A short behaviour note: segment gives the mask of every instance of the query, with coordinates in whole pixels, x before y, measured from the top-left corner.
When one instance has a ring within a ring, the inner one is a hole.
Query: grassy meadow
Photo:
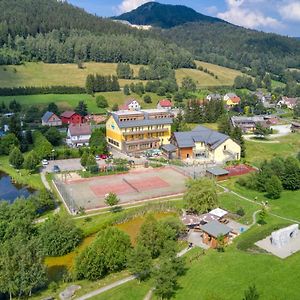
[[[79,69],[76,64],[53,64],[29,62],[22,65],[18,65],[0,66],[0,87],[36,86],[53,86],[57,85],[74,86],[79,86],[84,87],[87,74],[116,75],[117,63],[106,63],[92,62],[84,63],[84,69]],[[185,76],[189,76],[198,82],[198,87],[206,87],[215,86],[232,85],[236,76],[241,75],[241,72],[227,68],[207,63],[197,61],[197,65],[200,65],[217,75],[219,79],[216,79],[210,75],[201,71],[194,69],[180,69],[176,70],[176,77],[179,84]],[[141,80],[128,80],[120,79],[119,81],[121,86],[140,81]],[[140,65],[131,65],[131,67],[134,71],[134,75],[137,77]]]
[[[50,102],[55,102],[59,106],[60,110],[64,110],[73,109],[77,106],[79,100],[83,100],[88,106],[88,111],[91,113],[104,113],[107,111],[104,109],[98,108],[96,102],[96,95],[103,95],[108,100],[109,108],[110,108],[116,103],[119,105],[125,104],[126,100],[133,98],[139,100],[143,108],[155,108],[159,100],[163,98],[153,93],[146,93],[152,97],[152,103],[145,103],[142,98],[138,95],[133,93],[129,96],[125,95],[122,91],[118,92],[108,92],[98,93],[93,97],[87,94],[53,94],[31,95],[7,96],[0,96],[0,103],[5,102],[3,103],[8,104],[11,100],[15,99],[22,105],[26,106],[35,105],[41,108],[45,108]]]

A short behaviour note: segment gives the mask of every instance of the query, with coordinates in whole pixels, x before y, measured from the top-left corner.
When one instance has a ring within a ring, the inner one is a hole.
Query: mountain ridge
[[[158,2],[148,2],[131,11],[115,17],[112,17],[112,19],[119,20],[124,20],[136,25],[150,25],[155,27],[166,28],[170,28],[178,26],[187,23],[193,22],[216,23],[227,23],[226,21],[199,13],[193,9],[183,5],[162,4]]]

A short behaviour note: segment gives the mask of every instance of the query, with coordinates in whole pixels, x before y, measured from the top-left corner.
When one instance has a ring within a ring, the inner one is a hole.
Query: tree
[[[231,133],[231,129],[229,116],[226,114],[225,114],[221,116],[218,121],[218,131],[225,134],[230,135]]]
[[[196,83],[191,77],[187,76],[188,77],[184,77],[182,81],[182,85],[181,87],[183,91],[188,92],[195,92],[196,90]]]
[[[130,88],[128,84],[126,84],[125,86],[124,84],[123,93],[126,95],[130,95]]]
[[[100,232],[90,246],[86,247],[77,257],[75,261],[75,268],[77,279],[83,279],[96,280],[103,277],[110,272],[116,272],[125,268],[127,263],[127,259],[131,249],[131,244],[129,236],[125,233],[117,228],[112,226],[105,229]]]
[[[119,109],[119,107],[117,103],[114,103],[112,107],[112,111],[118,111]]]
[[[9,156],[9,160],[10,164],[14,166],[14,168],[19,169],[21,168],[24,161],[24,158],[19,148],[15,147],[11,152]]]
[[[150,95],[145,95],[143,99],[145,103],[152,103],[152,100]]]
[[[21,125],[20,118],[15,115],[14,115],[10,117],[9,122],[9,132],[15,135],[18,139],[20,141],[22,137],[21,129]]]
[[[20,147],[20,145],[19,141],[15,135],[16,134],[10,133],[8,134],[7,134],[3,137],[0,140],[0,154],[8,155],[14,147]]]
[[[226,246],[225,240],[225,236],[223,235],[218,235],[216,241],[217,239],[217,248],[218,252],[224,252],[225,250],[225,244]]]
[[[52,102],[48,104],[47,111],[57,114],[59,114],[59,110],[57,105],[53,102]]]
[[[45,265],[43,263],[43,257],[38,248],[38,243],[33,239],[29,239],[25,236],[18,235],[4,242],[0,247],[0,291],[3,293],[8,293],[11,300],[13,295],[19,297],[23,295],[27,297],[31,296],[32,290],[42,287],[47,282]]]
[[[85,86],[87,94],[93,95],[94,93],[94,86],[95,80],[94,75],[90,74],[88,76],[87,74]]]
[[[31,150],[25,157],[23,166],[25,169],[33,171],[36,170],[36,169],[40,162],[38,156],[34,150]]]
[[[107,144],[105,136],[105,134],[102,129],[97,129],[92,132],[91,137],[89,141],[89,145],[91,149],[92,152],[95,153],[102,154],[107,153]]]
[[[278,176],[274,175],[270,177],[266,183],[266,188],[265,188],[267,193],[267,197],[271,198],[272,199],[276,199],[280,198],[281,193],[283,189],[282,184]]]
[[[243,300],[258,300],[260,297],[255,285],[251,285],[253,286],[249,286],[249,288],[245,291]]]
[[[108,107],[108,103],[107,99],[102,95],[100,95],[96,97],[96,101],[97,107],[102,108],[106,108]]]
[[[155,294],[158,296],[162,299],[167,299],[171,298],[175,291],[177,286],[177,274],[172,263],[170,259],[166,258],[164,258],[164,259],[160,261],[159,265],[154,271],[153,277],[154,277]]]
[[[285,169],[284,173],[282,177],[282,182],[284,189],[291,190],[299,190],[300,188],[300,162],[294,157],[288,157],[285,161]]]
[[[265,206],[263,206],[259,213],[259,218],[258,223],[262,225],[266,224],[266,221],[265,220],[267,216],[267,210]]]
[[[54,146],[59,146],[61,143],[62,139],[61,135],[59,131],[56,127],[50,127],[46,132],[44,135],[49,142]]]
[[[86,169],[90,171],[90,172],[94,172],[93,170],[97,169],[98,172],[98,166],[94,155],[90,154],[89,154],[86,161]]]
[[[268,129],[264,127],[259,123],[256,123],[256,127],[254,133],[258,138],[262,138],[265,139],[268,134]]]
[[[77,107],[75,108],[75,112],[82,116],[86,116],[88,114],[87,105],[84,101],[79,101]]]
[[[268,74],[266,74],[263,79],[263,83],[265,88],[266,88],[270,93],[272,89],[272,85],[271,76]]]
[[[51,256],[61,256],[70,252],[75,249],[75,247],[79,245],[83,237],[83,233],[81,229],[76,226],[73,220],[65,216],[61,216],[55,215],[47,220],[40,226],[39,231],[40,246],[42,251],[44,255]]]
[[[187,183],[187,190],[184,195],[184,199],[185,205],[187,209],[199,213],[206,212],[213,208],[217,207],[218,203],[217,197],[216,186],[215,182],[213,180],[206,178],[194,180],[189,180]]]
[[[152,267],[152,260],[150,251],[145,247],[141,245],[138,244],[131,252],[128,258],[128,260],[127,265],[132,274],[134,274],[138,275],[139,280],[142,281],[146,280],[150,275],[150,274]]]
[[[110,206],[112,207],[117,205],[120,201],[120,200],[115,193],[110,192],[107,196],[106,194],[105,200],[105,203]]]
[[[234,128],[230,133],[231,138],[239,144],[241,148],[241,157],[246,157],[246,149],[245,142],[243,136],[242,131],[240,127],[234,127]]]
[[[87,160],[89,155],[88,151],[84,151],[81,158],[80,162],[83,167],[85,167],[87,164]]]
[[[10,100],[9,106],[9,110],[13,112],[14,113],[20,112],[21,110],[21,106],[19,102],[17,102],[14,98],[11,102]]]

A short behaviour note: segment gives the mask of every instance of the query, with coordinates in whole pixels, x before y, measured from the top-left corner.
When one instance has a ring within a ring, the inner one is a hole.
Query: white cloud
[[[217,14],[218,17],[227,21],[234,24],[253,29],[258,28],[278,28],[283,25],[276,19],[272,17],[266,16],[261,12],[258,9],[250,8],[251,4],[257,2],[261,2],[261,0],[226,0],[228,8],[228,10],[224,12],[221,12]]]
[[[123,0],[121,4],[118,7],[118,11],[121,13],[129,12],[130,11],[134,9],[135,9],[143,4],[144,4],[151,1],[152,0]]]
[[[291,2],[286,4],[280,7],[279,8],[279,12],[283,19],[293,21],[300,21],[300,2],[298,1],[293,1]]]

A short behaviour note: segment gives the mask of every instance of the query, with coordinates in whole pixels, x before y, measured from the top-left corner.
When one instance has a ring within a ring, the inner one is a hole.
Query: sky
[[[157,0],[158,2],[166,4],[179,4],[188,6],[203,14],[221,18],[231,23],[248,28],[269,32],[273,32],[285,35],[300,37],[300,0]],[[150,0],[68,0],[68,2],[82,8],[91,13],[105,17],[117,15],[131,10],[149,1]]]

